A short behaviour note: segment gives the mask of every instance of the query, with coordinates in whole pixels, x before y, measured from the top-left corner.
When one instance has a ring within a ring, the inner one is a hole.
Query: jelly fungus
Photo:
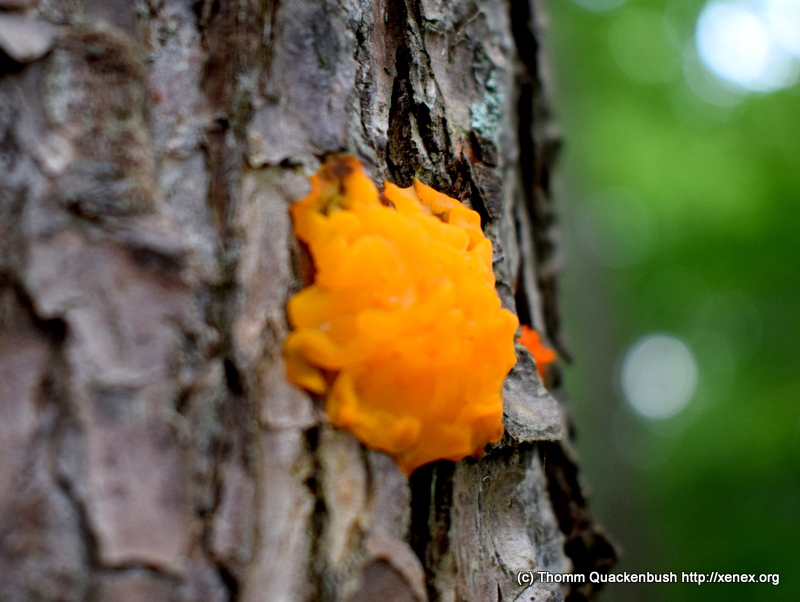
[[[406,475],[425,463],[441,459],[457,461],[467,456],[480,457],[487,443],[497,442],[503,435],[501,390],[506,375],[515,363],[514,336],[519,322],[513,313],[501,307],[492,270],[492,245],[482,232],[479,215],[457,201],[415,180],[412,186],[404,189],[386,182],[382,196],[355,158],[334,156],[313,176],[311,193],[290,207],[296,237],[307,245],[315,268],[314,282],[288,300],[288,314],[292,328],[284,347],[288,379],[295,385],[324,397],[326,413],[333,426],[352,432],[366,446],[389,454]]]
[[[521,325],[522,336],[517,340],[526,347],[533,357],[536,364],[538,374],[543,381],[546,379],[547,371],[550,364],[554,362],[557,358],[556,352],[543,344],[537,331],[525,325]]]

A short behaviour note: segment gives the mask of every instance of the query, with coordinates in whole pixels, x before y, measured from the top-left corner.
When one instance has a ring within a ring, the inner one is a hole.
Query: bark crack
[[[305,432],[305,440],[308,451],[313,461],[313,465],[310,475],[303,483],[311,495],[315,505],[308,528],[309,544],[309,556],[312,560],[310,568],[312,582],[310,586],[311,591],[309,599],[322,595],[324,591],[324,565],[322,543],[324,528],[324,519],[326,512],[326,503],[324,498],[323,489],[318,478],[322,471],[322,467],[318,456],[320,427],[312,427]]]
[[[446,460],[420,467],[411,476],[409,480],[411,495],[411,523],[409,531],[409,543],[425,568],[426,584],[430,602],[438,602],[442,596],[436,587],[439,574],[450,553],[450,538],[451,514],[453,503],[453,478],[455,471],[455,464]]]
[[[560,146],[560,138],[549,129],[549,110],[544,100],[538,65],[540,48],[535,35],[535,16],[528,0],[508,2],[509,15],[518,56],[521,67],[517,76],[517,134],[521,172],[525,201],[530,213],[535,256],[534,270],[542,296],[543,318],[547,336],[553,343],[561,356],[568,360],[571,355],[563,339],[557,302],[556,246],[554,236],[556,217],[550,193],[550,173],[554,165]]]
[[[613,544],[598,525],[592,520],[578,477],[578,467],[566,449],[567,443],[539,442],[538,446],[541,456],[541,462],[546,478],[547,490],[558,521],[560,530],[566,535],[565,551],[572,561],[574,573],[586,574],[596,570],[605,575],[610,571],[617,559],[617,553]],[[572,583],[565,602],[584,602],[592,599],[602,585],[587,583]]]

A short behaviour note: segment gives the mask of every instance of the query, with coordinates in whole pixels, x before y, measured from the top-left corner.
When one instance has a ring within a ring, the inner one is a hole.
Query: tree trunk
[[[504,303],[560,347],[548,175],[556,146],[542,101],[536,26],[539,5],[513,0],[390,2],[358,0],[204,0],[0,0],[0,576],[1,601],[401,601],[579,600],[593,589],[517,582],[520,571],[585,571],[608,564],[614,553],[587,517],[559,405],[541,385],[531,358],[522,350],[504,389],[506,436],[481,460],[428,464],[406,479],[389,458],[328,427],[318,402],[285,382],[280,346],[288,330],[284,303],[308,278],[302,252],[292,235],[287,206],[309,190],[308,177],[330,151],[355,154],[374,178],[407,186],[412,176],[476,208],[494,245],[498,290]]]

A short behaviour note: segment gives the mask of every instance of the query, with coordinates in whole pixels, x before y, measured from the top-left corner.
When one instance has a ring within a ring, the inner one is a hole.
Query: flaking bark
[[[393,2],[358,0],[139,1],[115,0],[0,0],[0,577],[0,599],[7,601],[404,601],[579,600],[592,594],[591,587],[563,590],[552,584],[519,585],[518,571],[608,570],[614,551],[589,518],[566,435],[565,412],[543,387],[525,350],[505,386],[507,436],[481,460],[424,466],[407,480],[387,457],[328,427],[318,402],[285,382],[281,354],[287,297],[309,281],[309,261],[292,237],[287,205],[308,192],[308,177],[329,152],[355,154],[374,177],[407,186],[413,176],[477,209],[494,244],[496,280],[503,303],[542,332],[566,355],[559,329],[549,174],[556,147],[543,98],[537,35],[538,4],[503,0]]]

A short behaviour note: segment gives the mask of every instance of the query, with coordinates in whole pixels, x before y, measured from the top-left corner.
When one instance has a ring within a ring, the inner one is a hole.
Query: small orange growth
[[[326,412],[333,426],[350,431],[367,446],[388,453],[407,475],[421,465],[440,459],[459,460],[467,456],[480,457],[486,444],[498,441],[503,433],[501,388],[507,373],[516,362],[513,341],[518,321],[514,314],[503,308],[495,290],[491,243],[483,234],[477,212],[415,180],[406,190],[386,182],[383,197],[353,157],[332,157],[313,178],[311,194],[291,206],[295,235],[308,246],[316,268],[315,282],[288,301],[289,319],[293,328],[284,345],[288,379],[297,386],[325,396]]]
[[[521,325],[522,336],[517,340],[527,348],[534,358],[539,375],[542,380],[545,380],[548,366],[557,359],[557,355],[555,351],[543,344],[537,331],[525,325]]]

